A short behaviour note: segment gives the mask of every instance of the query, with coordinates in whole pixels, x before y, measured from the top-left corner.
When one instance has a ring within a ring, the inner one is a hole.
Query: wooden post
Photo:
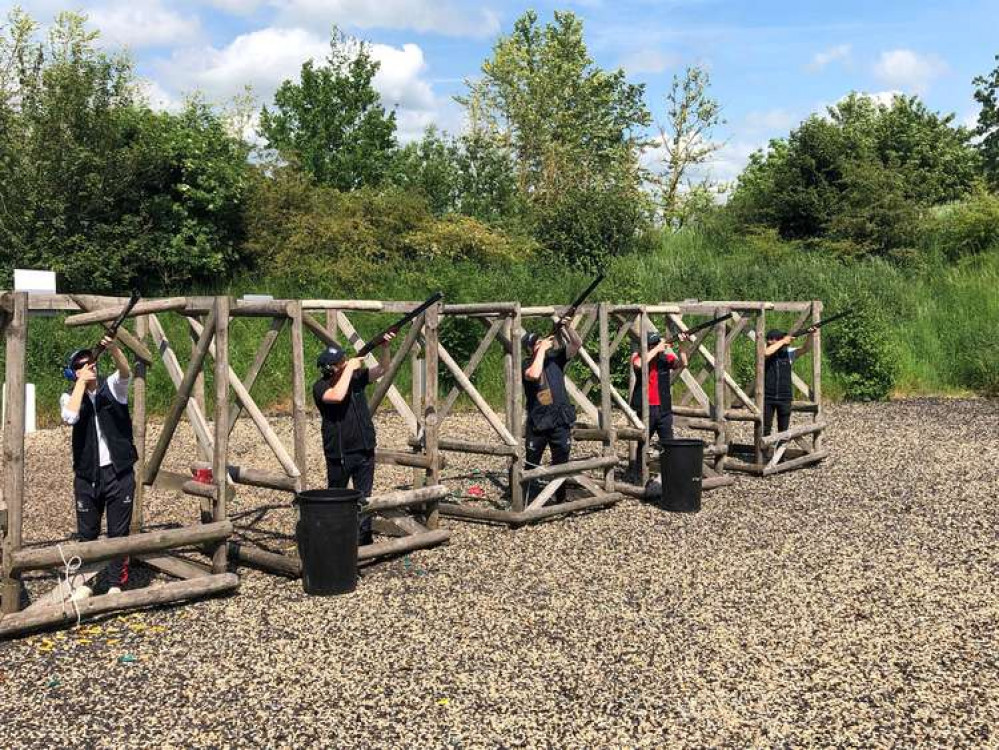
[[[3,435],[3,498],[7,506],[7,522],[3,540],[3,577],[0,586],[0,613],[11,614],[20,610],[21,576],[12,569],[13,556],[22,546],[25,457],[24,453],[25,435],[25,367],[28,318],[28,295],[24,292],[14,292],[13,306],[6,328],[6,360],[5,364],[6,408]]]
[[[612,388],[610,365],[609,316],[608,303],[602,301],[598,306],[599,342],[599,357],[601,392],[600,426],[604,433],[603,439],[602,456],[607,457],[612,456],[616,457],[615,443],[616,439],[613,415]],[[607,493],[614,492],[615,474],[615,465],[606,466],[604,480],[604,488]]]
[[[439,317],[442,306],[439,302],[427,310],[424,317],[424,335],[426,362],[426,373],[422,417],[423,424],[425,453],[430,462],[430,468],[426,470],[426,480],[429,485],[439,485],[440,474],[438,441],[439,435],[439,423],[437,411],[438,386],[439,339],[438,335]],[[436,529],[439,525],[439,516],[438,501],[433,501],[427,505],[427,528]]]
[[[651,433],[649,429],[650,423],[650,410],[648,390],[649,377],[648,346],[649,318],[644,306],[639,314],[639,351],[641,368],[640,377],[637,385],[641,390],[641,419],[645,429],[644,438],[638,445],[639,477],[639,484],[644,487],[648,483],[650,476],[648,465],[648,451]]]
[[[330,308],[325,311],[325,328],[331,339],[337,339],[339,335],[337,309]]]
[[[205,382],[203,366],[198,372],[193,386],[191,398],[197,406],[202,414],[206,414]],[[198,444],[198,450],[199,456],[204,460],[211,460],[211,455],[206,445]],[[198,337],[195,331],[192,327],[188,326],[188,331],[191,342],[191,349],[193,352],[197,345]],[[190,317],[197,319],[196,315]]]
[[[413,413],[423,414],[424,388],[425,372],[424,361],[421,355],[421,346],[418,340],[414,345],[411,355],[412,389],[412,405]],[[413,488],[419,488],[425,485],[425,471],[418,469],[413,470]],[[423,434],[415,436],[421,440],[423,439]]]
[[[143,481],[149,485],[155,480],[178,423],[190,400],[190,394],[195,378],[203,363],[216,330],[217,322],[213,310],[209,315],[197,345],[192,353],[190,362],[178,387],[176,397],[164,421],[162,430],[145,470]]]
[[[626,354],[628,365],[628,395],[629,403],[632,398],[638,385],[638,377],[632,364],[630,350]],[[629,457],[629,466],[636,469],[640,460],[641,446],[641,442],[637,442],[629,441],[628,447]],[[618,336],[614,342],[619,345],[627,336],[627,332],[634,330],[634,323],[630,322],[622,327],[621,332],[625,333],[625,337]],[[632,478],[633,477],[629,477],[629,482]],[[640,413],[638,418],[641,419]]]
[[[821,359],[822,355],[821,336],[821,328],[813,332],[812,361],[812,382],[811,397],[816,407],[812,421],[817,422],[822,421],[823,417],[821,382]],[[815,299],[812,303],[812,322],[816,323],[821,320],[823,308],[823,302]],[[818,453],[822,448],[822,434],[819,430],[813,434],[813,451]]]
[[[215,324],[214,387],[215,385],[213,479],[216,487],[216,493],[213,504],[213,520],[218,523],[227,520],[228,448],[229,368],[229,340],[228,329],[230,318],[230,299],[226,296],[217,296],[214,304]],[[216,574],[225,573],[227,568],[227,543],[223,540],[216,545],[212,558],[212,571]],[[211,337],[211,333],[206,326],[201,338]],[[202,343],[207,352],[207,341],[199,341],[199,350]]]
[[[521,478],[524,469],[525,451],[523,430],[525,419],[523,398],[522,359],[523,349],[519,340],[523,333],[520,303],[516,302],[510,322],[509,350],[511,354],[510,369],[510,377],[507,386],[511,394],[511,419],[510,430],[516,441],[516,455],[511,461],[510,478],[511,505],[513,512],[521,512],[525,509],[524,496],[524,489]]]
[[[726,343],[726,324],[724,320],[714,325],[716,339],[714,355],[714,415],[710,418],[718,424],[715,434],[714,444],[716,451],[714,459],[714,469],[720,473],[724,471],[724,464],[726,459],[727,429],[724,425],[726,409],[726,384],[724,379],[725,365],[728,358]],[[726,313],[724,308],[718,307],[714,312],[714,317],[720,317]]]
[[[133,405],[132,414],[134,443],[136,448],[137,458],[134,468],[134,475],[141,479],[144,475],[145,458],[146,452],[145,446],[147,409],[146,395],[147,387],[146,379],[147,367],[145,362],[137,358],[134,366],[133,381]],[[141,481],[137,481],[134,488],[132,516],[130,526],[130,533],[136,533],[141,530],[144,520],[144,506],[145,484]],[[143,342],[148,334],[148,316],[138,316],[136,320],[136,337]]]
[[[300,491],[308,489],[307,472],[307,441],[306,430],[307,424],[304,343],[302,317],[303,313],[301,300],[289,303],[289,312],[291,319],[292,365],[293,414],[294,448],[295,462],[300,473],[296,480],[296,489]]]
[[[754,401],[761,415],[759,420],[754,423],[754,463],[758,465],[763,464],[763,448],[762,444],[763,428],[765,418],[764,397],[766,330],[765,311],[761,308],[756,312],[755,327],[755,344],[756,356]]]

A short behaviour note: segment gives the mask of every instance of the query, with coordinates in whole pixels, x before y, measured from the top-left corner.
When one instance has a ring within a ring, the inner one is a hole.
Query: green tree
[[[426,199],[433,213],[439,217],[457,210],[459,201],[459,184],[458,147],[453,140],[440,133],[435,126],[429,126],[420,140],[412,142],[398,150],[392,163],[392,182],[401,187],[420,192]]]
[[[212,279],[237,264],[242,221],[242,194],[247,166],[244,146],[227,135],[219,119],[203,104],[191,101],[180,115],[153,112],[139,100],[130,61],[123,55],[104,52],[95,47],[97,34],[86,30],[83,15],[60,14],[44,40],[35,40],[36,25],[22,13],[12,14],[0,53],[0,69],[4,71],[0,116],[7,126],[0,130],[0,152],[5,174],[0,183],[0,267],[7,278],[15,262],[24,266],[52,268],[60,273],[62,286],[76,290],[105,291],[137,284],[144,288]]]
[[[302,65],[299,82],[284,81],[275,94],[273,111],[265,107],[260,117],[260,131],[268,146],[309,174],[317,183],[346,191],[380,184],[387,174],[395,147],[395,112],[386,112],[372,83],[380,64],[372,58],[367,45],[344,35],[334,28],[325,65],[317,66],[310,60]]]
[[[445,135],[431,125],[420,140],[408,144],[397,151],[392,168],[392,181],[395,185],[420,192],[426,199],[435,215],[443,216],[449,213],[459,213],[494,224],[514,225],[520,213],[513,163],[510,152],[497,141],[473,130],[457,138]]]
[[[784,239],[824,238],[853,253],[886,253],[911,246],[918,217],[931,206],[962,198],[973,188],[979,168],[978,156],[970,142],[970,131],[953,125],[954,116],[931,113],[917,97],[897,96],[889,106],[855,93],[829,109],[826,117],[812,115],[786,138],[772,141],[767,151],[755,153],[738,181],[729,209],[743,224],[776,228]]]
[[[710,196],[710,184],[705,182],[696,185],[690,184],[689,173],[710,160],[711,156],[721,148],[722,144],[712,140],[712,129],[723,122],[718,102],[709,95],[710,79],[707,70],[698,66],[686,67],[682,78],[674,74],[670,90],[666,96],[666,120],[658,124],[661,146],[664,152],[661,162],[662,170],[652,179],[658,193],[659,206],[664,223],[680,228],[694,207],[703,206],[705,196]],[[683,206],[688,195],[692,198],[690,206]]]
[[[975,87],[974,97],[981,107],[977,122],[976,134],[980,139],[979,147],[987,177],[993,190],[999,190],[999,55],[995,55],[997,65],[989,74],[975,77],[972,82]]]
[[[651,123],[643,98],[645,87],[628,83],[622,70],[608,72],[595,65],[586,48],[581,21],[571,12],[555,12],[553,22],[542,27],[535,12],[529,11],[516,21],[512,33],[497,40],[490,58],[483,63],[481,80],[467,82],[468,94],[460,98],[479,137],[489,137],[511,150],[520,197],[529,207],[537,238],[562,258],[580,265],[596,265],[604,255],[625,252],[642,224],[645,203],[636,151],[643,142],[642,129]],[[585,205],[598,202],[609,212],[623,210],[618,215],[603,214],[617,226],[614,232],[571,231],[572,223],[584,213]],[[596,246],[592,244],[612,239],[614,244]]]

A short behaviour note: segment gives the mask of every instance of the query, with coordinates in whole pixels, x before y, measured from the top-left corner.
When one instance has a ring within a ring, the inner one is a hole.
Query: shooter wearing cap
[[[778,434],[789,428],[793,396],[792,374],[794,362],[810,350],[813,341],[810,335],[802,347],[791,347],[795,337],[776,329],[767,332],[766,339],[764,376],[764,436],[771,434],[775,412],[777,417]],[[805,336],[816,330],[814,326],[804,331]]]
[[[564,370],[569,360],[575,356],[582,345],[580,337],[571,325],[571,314],[559,320],[557,336],[563,345],[556,348],[556,336],[541,337],[534,333],[526,333],[520,341],[529,354],[524,363],[523,378],[527,415],[525,468],[529,470],[538,467],[546,447],[550,447],[553,465],[567,462],[570,454],[572,428],[576,420],[576,413],[566,391]],[[556,493],[556,502],[565,501],[565,484]],[[533,484],[528,489],[527,503],[535,488]]]
[[[649,439],[654,434],[658,435],[661,447],[665,441],[673,439],[673,425],[670,371],[685,368],[688,364],[687,354],[681,348],[678,354],[657,332],[650,332],[647,337],[648,389],[649,416],[648,431]],[[638,384],[632,392],[631,407],[640,414],[642,401],[640,386],[642,365],[640,351],[632,353],[631,362],[638,378]],[[686,334],[681,332],[677,338],[681,341],[687,340]]]
[[[394,333],[386,333],[379,349],[379,362],[375,367],[367,368],[362,357],[347,358],[344,349],[333,343],[319,355],[317,363],[322,375],[313,386],[314,399],[322,418],[322,439],[327,468],[328,487],[333,488],[347,488],[348,481],[365,498],[369,497],[373,487],[375,464],[376,432],[365,394],[368,384],[380,378],[387,368],[389,361],[389,343],[394,337]],[[371,518],[366,516],[361,522],[360,545],[372,543]]]
[[[98,377],[97,364],[90,349],[77,350],[70,355],[62,373],[74,385],[60,398],[61,414],[64,423],[72,426],[72,442],[77,534],[82,541],[97,540],[103,516],[106,512],[108,538],[128,536],[131,522],[135,484],[133,468],[138,456],[134,443],[128,400],[131,372],[129,364],[112,337],[106,335],[100,343],[114,358],[116,369],[105,380]],[[109,584],[108,593],[119,593],[129,578],[129,559],[125,557],[110,561],[108,566]],[[81,585],[74,590],[72,597],[76,602],[90,597],[93,592],[89,586]]]

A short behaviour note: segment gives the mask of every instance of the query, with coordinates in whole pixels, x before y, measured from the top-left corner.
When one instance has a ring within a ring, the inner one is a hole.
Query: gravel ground
[[[115,617],[0,644],[0,722],[3,747],[246,747],[546,747],[999,746],[997,491],[999,487],[999,401],[970,400],[834,406],[828,410],[831,457],[820,467],[763,480],[746,477],[707,496],[701,514],[677,516],[628,500],[611,509],[516,530],[445,521],[455,532],[448,546],[369,567],[354,595],[331,598],[306,598],[297,582],[245,570],[236,596]],[[54,429],[29,438],[28,540],[63,538],[72,524],[66,432]],[[282,508],[263,515],[260,506],[285,502],[279,494],[241,492],[234,505],[246,534],[275,548],[286,546],[291,514]],[[196,519],[196,503],[155,491],[148,500],[153,524]],[[447,473],[459,494],[475,483],[491,489],[490,462],[455,459]],[[263,467],[265,446],[241,423],[234,434],[234,462]],[[379,488],[406,481],[410,470],[379,469]],[[181,471],[191,458],[180,445],[167,466]],[[478,428],[460,416],[447,429],[474,435]],[[382,420],[386,438],[400,427]],[[313,454],[313,477],[321,476],[319,457]]]

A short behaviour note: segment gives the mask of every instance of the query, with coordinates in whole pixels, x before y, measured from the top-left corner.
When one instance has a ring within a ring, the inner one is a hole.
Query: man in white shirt
[[[84,541],[96,540],[99,535],[102,515],[106,512],[109,538],[127,536],[131,521],[135,482],[133,468],[137,455],[133,440],[131,419],[128,408],[128,395],[131,373],[128,361],[111,338],[106,335],[101,343],[114,359],[117,369],[105,380],[98,379],[96,363],[90,350],[79,350],[70,355],[64,374],[73,384],[72,390],[62,395],[60,403],[63,422],[73,427],[72,440],[75,502],[77,515],[78,537]],[[130,577],[128,557],[109,562],[109,593],[119,593]],[[75,600],[85,599],[93,593],[89,586],[81,586],[72,594]]]

